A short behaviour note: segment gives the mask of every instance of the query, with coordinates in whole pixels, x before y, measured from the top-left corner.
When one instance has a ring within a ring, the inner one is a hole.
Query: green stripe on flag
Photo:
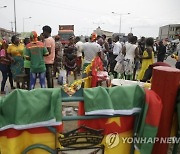
[[[141,109],[145,99],[145,94],[143,89],[137,85],[133,85],[131,86],[118,86],[111,88],[98,87],[94,88],[88,88],[83,90],[84,94],[85,110],[85,114],[88,115],[112,115],[116,114],[131,115],[134,113],[140,112]]]
[[[1,98],[0,103],[1,104],[0,109],[0,130],[9,129],[7,128],[24,129],[37,127],[46,126],[50,126],[57,125],[61,124],[61,91],[62,90],[53,88],[54,89],[37,89],[29,91],[25,90],[21,90],[19,89],[15,90],[11,93]]]

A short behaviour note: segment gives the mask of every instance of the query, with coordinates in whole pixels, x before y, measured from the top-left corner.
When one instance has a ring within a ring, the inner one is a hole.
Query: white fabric
[[[139,113],[141,110],[141,108],[135,107],[135,108],[123,110],[106,109],[98,110],[93,111],[85,112],[85,115],[131,115],[135,113]]]
[[[122,45],[119,41],[115,43],[114,46],[113,51],[113,55],[117,55],[121,52],[122,48]]]
[[[77,57],[81,57],[82,56],[83,42],[79,41],[75,44],[75,46],[77,49]]]
[[[135,57],[135,50],[137,47],[137,45],[129,43],[127,43],[125,44],[126,52],[125,59],[134,59]]]
[[[55,121],[57,120],[55,119],[51,119],[51,120],[39,122],[34,123],[30,124],[19,125],[13,124],[8,125],[0,128],[0,132],[1,131],[12,128],[18,130],[26,129],[35,128],[42,127],[53,126],[57,126],[62,124],[61,120],[60,122]]]
[[[96,57],[97,53],[101,51],[101,46],[95,42],[87,42],[83,44],[84,59],[84,63],[91,63],[92,60]]]
[[[135,67],[134,61],[135,55],[135,50],[137,47],[137,45],[133,44],[127,42],[125,45],[126,50],[126,54],[124,58],[124,67],[125,75],[132,75]]]

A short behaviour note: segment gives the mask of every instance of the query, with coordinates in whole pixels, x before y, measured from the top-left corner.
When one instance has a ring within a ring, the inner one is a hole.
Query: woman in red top
[[[9,80],[10,84],[12,90],[13,88],[14,90],[13,81],[12,75],[10,67],[11,62],[11,58],[8,56],[7,51],[8,45],[5,40],[2,42],[2,46],[0,48],[0,70],[2,73],[2,75],[3,79],[2,77],[1,88],[1,94],[5,94],[5,91],[4,90],[7,79],[9,76]]]

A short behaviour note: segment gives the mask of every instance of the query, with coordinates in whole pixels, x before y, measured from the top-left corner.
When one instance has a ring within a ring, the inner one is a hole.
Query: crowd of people
[[[60,36],[51,37],[51,27],[45,26],[42,28],[43,32],[39,37],[36,32],[32,31],[29,38],[25,38],[22,43],[17,35],[12,36],[11,40],[11,44],[5,40],[1,41],[0,52],[0,69],[2,73],[1,94],[5,94],[5,85],[8,78],[10,83],[11,89],[15,89],[13,81],[16,81],[19,74],[25,74],[28,76],[27,87],[28,90],[35,89],[36,81],[39,77],[41,88],[49,87],[47,88],[53,88],[54,86],[53,78],[58,76],[60,69],[65,69],[67,73],[67,83],[68,81],[68,76],[72,71],[74,75],[74,81],[79,76],[83,77],[84,76],[83,72],[87,66],[91,63],[94,58],[98,56],[101,60],[103,64],[104,71],[107,71],[110,76],[113,76],[113,78],[120,78],[128,80],[134,80],[147,81],[146,71],[150,66],[154,66],[154,54],[158,53],[157,54],[157,61],[159,66],[164,60],[167,48],[166,39],[158,42],[151,38],[147,38],[143,37],[139,40],[130,32],[127,37],[127,42],[121,42],[118,35],[113,38],[106,38],[106,35],[99,36],[98,37],[96,33],[92,33],[90,37],[82,41],[80,37],[70,36],[68,45],[62,45],[60,41]],[[179,66],[179,60],[176,65]],[[47,82],[47,87],[46,84],[45,79]]]

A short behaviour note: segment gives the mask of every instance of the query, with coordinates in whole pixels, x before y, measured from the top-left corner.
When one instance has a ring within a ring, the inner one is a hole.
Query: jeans
[[[39,77],[41,88],[45,88],[46,87],[45,84],[45,75],[46,73],[45,72],[39,73],[32,73],[31,71],[30,76],[30,89],[34,89],[36,83],[37,75],[39,75]]]
[[[49,88],[54,88],[53,77],[53,64],[46,64],[46,72],[47,86]]]

